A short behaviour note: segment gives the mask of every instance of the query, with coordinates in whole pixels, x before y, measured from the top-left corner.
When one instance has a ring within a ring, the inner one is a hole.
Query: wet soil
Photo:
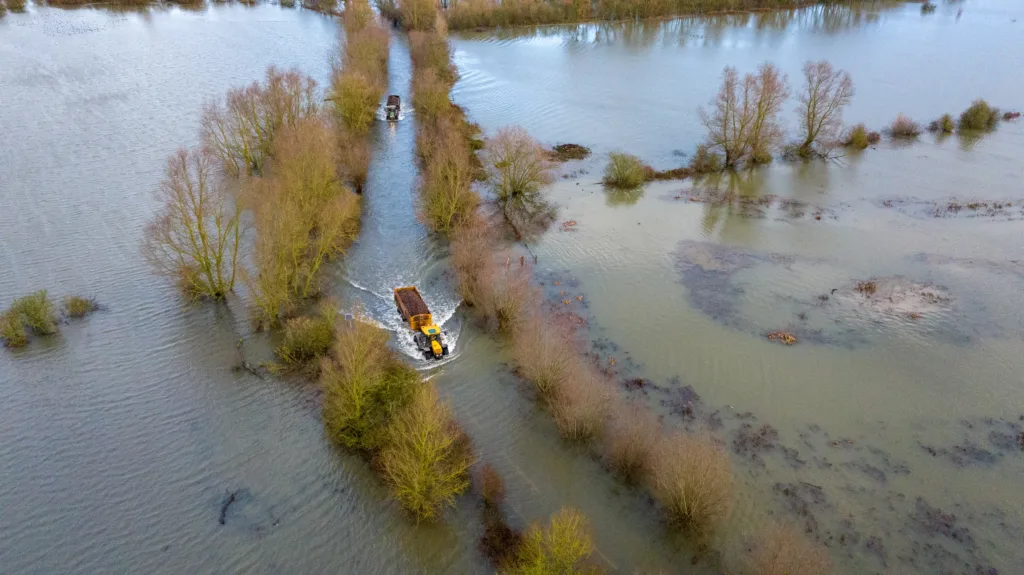
[[[590,156],[591,152],[590,148],[578,144],[570,143],[556,144],[549,152],[550,159],[560,162],[565,162],[573,160],[581,160]]]
[[[790,220],[803,219],[818,221],[839,219],[834,208],[810,204],[804,201],[773,194],[757,195],[747,195],[719,188],[702,186],[687,190],[683,190],[665,197],[675,201],[682,201],[705,204],[712,207],[729,207],[735,210],[737,215],[749,218],[764,218],[774,214],[777,218]]]
[[[999,200],[983,199],[961,199],[953,198],[938,201],[913,198],[890,198],[879,201],[881,207],[894,209],[912,217],[921,218],[977,218],[995,221],[1010,221],[1024,218],[1024,199],[1003,199]]]

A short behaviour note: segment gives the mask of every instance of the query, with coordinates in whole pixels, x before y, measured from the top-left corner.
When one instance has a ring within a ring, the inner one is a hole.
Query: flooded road
[[[828,546],[841,572],[935,573],[956,564],[1019,572],[1024,514],[1024,454],[1011,443],[1024,415],[1024,269],[1024,229],[1020,215],[929,214],[950,199],[1024,201],[1024,123],[1006,123],[982,139],[923,137],[911,147],[888,143],[829,163],[783,164],[716,180],[652,184],[637,194],[611,194],[597,184],[608,151],[623,148],[662,168],[680,165],[702,136],[695,108],[712,97],[725,64],[747,71],[773,60],[796,82],[804,59],[821,56],[852,73],[858,91],[845,119],[879,128],[903,111],[925,122],[944,112],[957,113],[978,96],[1008,108],[1024,108],[1020,53],[1012,50],[1024,12],[1010,0],[940,4],[934,15],[904,4],[640,24],[591,25],[452,37],[461,78],[453,96],[488,133],[510,123],[522,124],[545,143],[577,142],[594,148],[592,159],[566,164],[549,193],[579,231],[550,231],[533,247],[548,290],[556,280],[584,300],[569,305],[587,319],[603,363],[616,357],[619,376],[648,382],[623,391],[654,405],[670,424],[714,428],[732,452],[741,487],[729,528],[717,546],[728,556],[742,547],[742,537],[772,519],[794,523]],[[268,359],[271,340],[250,330],[242,296],[225,306],[184,306],[171,286],[151,274],[138,252],[142,226],[157,208],[151,194],[173,149],[196,143],[202,102],[261,77],[266,65],[295,66],[325,82],[338,26],[328,17],[272,6],[217,6],[198,13],[158,9],[145,14],[38,9],[0,19],[0,132],[0,195],[0,305],[34,289],[96,296],[106,309],[20,351],[0,353],[0,541],[0,572],[194,571],[445,573],[488,572],[476,548],[478,514],[468,497],[438,526],[414,526],[403,516],[363,460],[336,451],[324,437],[312,386],[233,372],[239,339],[254,358]],[[472,438],[479,460],[492,462],[507,479],[511,519],[518,526],[546,517],[563,504],[578,506],[593,523],[600,565],[614,572],[704,573],[690,564],[691,550],[667,533],[650,503],[615,482],[590,455],[566,445],[507,369],[501,345],[460,313],[447,271],[446,247],[416,221],[415,113],[396,123],[377,123],[360,237],[332,274],[332,293],[395,332],[396,344],[420,367],[390,298],[393,286],[417,284],[453,342],[453,358],[428,372]],[[915,320],[892,300],[868,299],[853,289],[858,280],[899,277],[896,285],[930,286],[930,306]],[[394,34],[388,88],[410,106],[410,65],[404,36]],[[767,208],[692,200],[711,188],[774,201]],[[748,435],[768,424],[778,433],[773,448],[752,450]],[[788,348],[763,337],[775,329],[793,330],[802,341]],[[696,416],[678,408],[685,386],[697,394]]]

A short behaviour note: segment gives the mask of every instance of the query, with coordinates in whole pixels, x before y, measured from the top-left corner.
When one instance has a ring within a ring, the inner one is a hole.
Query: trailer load
[[[424,355],[426,359],[440,359],[448,354],[448,345],[443,341],[441,329],[434,324],[431,312],[415,286],[394,288],[394,298],[398,312],[402,319],[409,324],[409,328],[414,332],[414,341],[417,347]]]

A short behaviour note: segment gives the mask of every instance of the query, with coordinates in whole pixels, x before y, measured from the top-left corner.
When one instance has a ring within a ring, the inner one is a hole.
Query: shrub
[[[531,282],[532,278],[529,267],[525,265],[513,266],[511,262],[512,256],[508,253],[505,266],[497,266],[492,273],[482,278],[483,309],[487,317],[491,319],[499,331],[506,334],[515,334],[519,326],[526,316],[528,311],[539,301],[539,295]]]
[[[534,384],[539,396],[550,403],[554,403],[564,384],[572,375],[572,370],[579,366],[579,345],[575,332],[570,326],[548,320],[539,313],[533,313],[524,321],[522,326],[514,335],[512,351],[518,374]]]
[[[644,163],[637,157],[626,153],[612,151],[609,155],[609,161],[605,169],[603,182],[609,186],[620,188],[634,188],[644,184],[646,171]]]
[[[501,572],[506,575],[562,575],[589,572],[585,563],[594,550],[594,546],[590,529],[584,516],[577,510],[570,508],[563,508],[551,517],[549,525],[543,528],[536,524],[531,525],[524,536],[522,544],[515,559],[509,567]]]
[[[908,117],[900,113],[889,127],[890,135],[895,138],[916,138],[921,132],[920,126]]]
[[[63,299],[63,305],[65,313],[68,317],[75,318],[81,318],[97,309],[97,305],[95,300],[78,296],[68,296]]]
[[[938,132],[944,134],[949,134],[953,132],[956,126],[954,119],[950,114],[945,114],[937,120],[933,121],[929,124],[928,129],[931,132]]]
[[[413,92],[413,103],[417,113],[424,122],[429,122],[450,111],[452,105],[449,99],[450,85],[442,80],[435,69],[426,69],[421,71],[418,69],[414,76],[412,88]]]
[[[535,199],[542,187],[552,181],[551,171],[552,167],[542,146],[537,142],[521,127],[513,126],[500,129],[495,137],[489,140],[486,146],[489,172],[496,197],[502,202]]]
[[[498,507],[504,502],[505,494],[505,488],[503,480],[495,468],[488,463],[483,466],[481,470],[481,493],[485,506]]]
[[[25,12],[26,0],[6,0],[6,5],[8,9],[12,12],[17,13],[21,13]]]
[[[453,85],[457,76],[457,72],[451,63],[450,48],[446,39],[442,36],[437,34],[418,31],[411,31],[409,35],[409,45],[410,57],[418,70],[433,70],[441,81],[449,86]]]
[[[985,100],[979,99],[974,101],[970,107],[961,114],[959,122],[959,130],[966,130],[987,131],[994,128],[998,122],[1000,115],[999,110],[990,106]]]
[[[388,332],[357,318],[339,325],[331,358],[322,359],[320,382],[324,391],[323,414],[326,430],[333,441],[347,448],[366,451],[376,450],[384,444],[386,430],[395,414],[411,401],[420,383],[420,378],[416,371],[399,360],[388,346]]]
[[[393,494],[403,507],[418,520],[436,520],[444,508],[453,506],[455,497],[469,488],[469,468],[473,461],[469,439],[454,420],[449,404],[439,401],[437,392],[432,384],[426,383],[419,387],[411,403],[394,418],[388,428],[387,441],[380,454],[380,462]]]
[[[584,442],[601,435],[605,425],[611,393],[607,380],[592,366],[577,362],[550,401],[553,416],[560,433],[567,440]]]
[[[648,409],[639,403],[625,404],[616,401],[612,407],[605,438],[605,460],[628,483],[639,483],[641,479],[649,475],[652,465],[652,456],[660,434],[660,425],[655,415]]]
[[[21,315],[16,309],[11,309],[0,315],[0,337],[3,341],[5,346],[10,347],[21,347],[27,344],[28,340],[27,335]]]
[[[288,367],[298,367],[307,365],[327,355],[334,340],[336,319],[338,314],[338,308],[334,303],[328,300],[321,303],[316,316],[306,316],[289,319],[284,325],[284,338],[282,342],[275,350],[277,357]]]
[[[420,190],[421,194],[420,217],[431,230],[447,235],[457,227],[463,224],[475,211],[479,203],[479,197],[471,188],[473,180],[473,168],[469,160],[469,151],[464,140],[452,123],[447,121],[437,123],[435,146],[429,151],[430,157],[423,171],[423,180]]]
[[[6,6],[7,5],[2,2],[0,2],[0,18],[4,17],[6,14],[7,10]]]
[[[495,268],[493,259],[494,239],[488,225],[478,217],[459,228],[452,234],[450,245],[453,271],[456,277],[456,288],[468,306],[482,306],[486,299],[485,291],[490,285],[489,279]]]
[[[652,473],[654,497],[667,513],[669,520],[690,535],[699,538],[709,535],[726,519],[731,509],[733,485],[733,477],[727,453],[710,438],[699,438],[678,433],[662,439],[655,453]]]
[[[336,115],[343,126],[356,135],[365,135],[375,120],[381,92],[365,75],[357,71],[347,71],[340,74],[336,74],[332,82],[333,97],[332,101]]]
[[[437,7],[436,0],[401,0],[399,3],[399,12],[402,25],[409,30],[429,30],[433,28],[437,14]]]
[[[46,290],[41,290],[14,300],[10,310],[17,312],[23,322],[37,335],[50,335],[58,331],[56,323],[56,309],[52,301],[48,298]]]
[[[748,561],[748,570],[751,575],[826,575],[832,572],[828,550],[812,543],[796,531],[787,527],[773,526],[764,533],[759,534]]]
[[[691,171],[697,174],[713,173],[722,171],[723,167],[722,156],[715,152],[711,151],[707,145],[701,144],[697,148],[689,164]]]
[[[854,126],[848,131],[844,140],[844,145],[849,148],[860,150],[866,149],[869,145],[868,131],[863,123]]]

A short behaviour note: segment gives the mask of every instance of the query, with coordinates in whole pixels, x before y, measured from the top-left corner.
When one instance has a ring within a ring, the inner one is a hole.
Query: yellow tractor
[[[448,354],[448,346],[443,342],[441,329],[433,323],[432,314],[415,286],[394,288],[394,297],[398,312],[404,321],[408,322],[410,329],[414,331],[414,341],[417,347],[424,355],[426,359],[434,359],[439,360]]]

